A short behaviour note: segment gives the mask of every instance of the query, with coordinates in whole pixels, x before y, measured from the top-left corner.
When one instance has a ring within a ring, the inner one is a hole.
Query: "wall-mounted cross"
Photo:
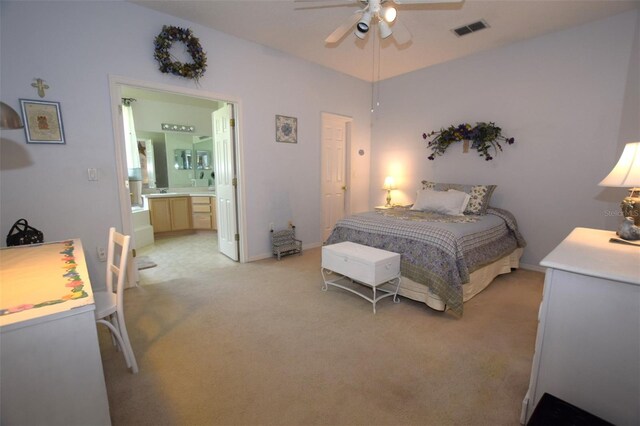
[[[35,78],[37,79],[33,79],[37,82],[31,84],[32,87],[37,88],[38,94],[41,98],[45,98],[45,90],[50,88],[49,87],[48,85],[43,82],[45,81],[39,78]]]

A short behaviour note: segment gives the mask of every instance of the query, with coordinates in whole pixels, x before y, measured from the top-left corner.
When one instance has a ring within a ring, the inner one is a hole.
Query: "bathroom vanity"
[[[193,230],[216,230],[215,195],[204,193],[183,194],[175,193],[169,193],[167,194],[148,194],[151,222],[155,234],[164,232]]]
[[[192,225],[193,229],[197,229],[216,230],[216,222],[215,197],[209,196],[191,196]]]

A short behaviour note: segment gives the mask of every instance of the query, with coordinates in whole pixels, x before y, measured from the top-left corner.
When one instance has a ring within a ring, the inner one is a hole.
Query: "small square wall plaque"
[[[280,115],[276,115],[276,142],[293,143],[297,143],[297,118],[293,117],[289,117]]]

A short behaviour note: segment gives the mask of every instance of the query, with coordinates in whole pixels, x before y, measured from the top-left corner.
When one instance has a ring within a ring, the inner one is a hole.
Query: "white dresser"
[[[0,424],[4,426],[17,425],[63,425],[67,426],[110,425],[110,414],[94,315],[95,305],[82,245],[79,239],[35,245],[0,249]]]
[[[609,239],[616,236],[614,232],[576,227],[567,238],[542,260],[541,265],[547,268],[529,389],[523,401],[521,423],[528,421],[542,395],[546,392],[619,426],[640,424],[640,247],[611,243]]]

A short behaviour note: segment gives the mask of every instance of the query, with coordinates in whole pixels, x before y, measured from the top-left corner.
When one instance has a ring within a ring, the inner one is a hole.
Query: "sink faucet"
[[[161,188],[160,190],[159,188],[159,193],[164,194],[166,194],[168,189],[169,188]]]

